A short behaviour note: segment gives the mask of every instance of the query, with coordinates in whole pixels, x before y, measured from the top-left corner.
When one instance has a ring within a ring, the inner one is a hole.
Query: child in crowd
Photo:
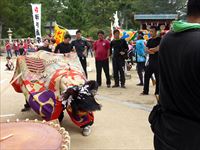
[[[6,66],[6,70],[10,70],[10,71],[14,69],[14,65],[12,61],[11,62],[11,57],[7,56],[6,59],[7,61]]]

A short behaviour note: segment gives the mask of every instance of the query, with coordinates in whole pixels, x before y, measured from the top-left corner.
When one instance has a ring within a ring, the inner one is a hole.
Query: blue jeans
[[[7,55],[8,57],[12,57],[12,55],[11,50],[7,50]]]
[[[17,57],[19,54],[19,50],[15,50],[15,56]]]

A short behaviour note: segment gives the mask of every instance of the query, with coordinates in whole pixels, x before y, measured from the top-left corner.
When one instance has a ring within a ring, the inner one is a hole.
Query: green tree
[[[15,37],[25,37],[29,36],[34,37],[34,28],[33,23],[32,12],[30,3],[42,3],[42,34],[45,35],[45,24],[49,21],[55,21],[59,24],[69,29],[81,29],[86,36],[88,34],[96,37],[96,32],[100,29],[106,30],[107,36],[110,32],[110,24],[114,11],[119,11],[120,24],[122,25],[122,28],[129,29],[136,29],[138,24],[134,20],[134,14],[144,13],[145,14],[171,13],[177,13],[177,10],[182,11],[181,7],[185,4],[186,0],[177,0],[176,4],[169,4],[167,0],[118,0],[30,0],[0,0],[0,31],[2,26],[2,34],[3,38],[7,37],[7,32],[8,28],[12,28]]]

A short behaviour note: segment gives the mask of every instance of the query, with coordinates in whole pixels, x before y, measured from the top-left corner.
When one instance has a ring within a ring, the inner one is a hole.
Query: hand
[[[86,58],[87,54],[87,50],[84,50],[83,54]]]
[[[155,54],[155,52],[151,50],[147,50],[148,53],[151,54]]]
[[[154,52],[156,51],[155,48],[150,48],[149,51]]]
[[[76,51],[76,49],[74,45],[72,49],[75,53]]]
[[[126,53],[124,52],[120,52],[121,55],[124,55]]]
[[[64,57],[69,57],[71,55],[68,53],[64,53]]]

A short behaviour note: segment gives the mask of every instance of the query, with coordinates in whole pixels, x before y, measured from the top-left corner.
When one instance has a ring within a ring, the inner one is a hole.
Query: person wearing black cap
[[[149,122],[151,123],[151,127],[154,134],[154,144],[155,150],[200,150],[200,81],[200,0],[188,0],[187,13],[187,22],[179,21],[175,21],[172,26],[172,31],[168,32],[164,37],[160,45],[159,57],[160,73],[160,98],[157,105],[153,109],[149,117]]]
[[[57,53],[58,53],[58,52],[63,54],[68,53],[72,51],[72,45],[70,44],[71,36],[68,34],[67,33],[64,37],[64,41],[56,46],[55,51],[53,52]]]
[[[82,39],[81,31],[79,30],[77,30],[76,33],[76,40],[72,41],[72,43],[71,43],[73,48],[77,53],[78,56],[81,63],[86,76],[87,78],[87,59],[86,61],[87,51],[89,47],[90,47],[87,41]]]
[[[158,56],[159,46],[161,39],[161,38],[157,36],[157,27],[153,26],[150,29],[151,39],[148,40],[146,47],[147,47],[146,50],[149,55],[149,60],[146,67],[145,71],[144,80],[144,85],[143,92],[140,94],[144,95],[148,95],[149,93],[149,83],[150,79],[152,76],[152,74],[154,74],[156,79],[156,84],[155,95],[158,95],[159,93],[159,65]]]

